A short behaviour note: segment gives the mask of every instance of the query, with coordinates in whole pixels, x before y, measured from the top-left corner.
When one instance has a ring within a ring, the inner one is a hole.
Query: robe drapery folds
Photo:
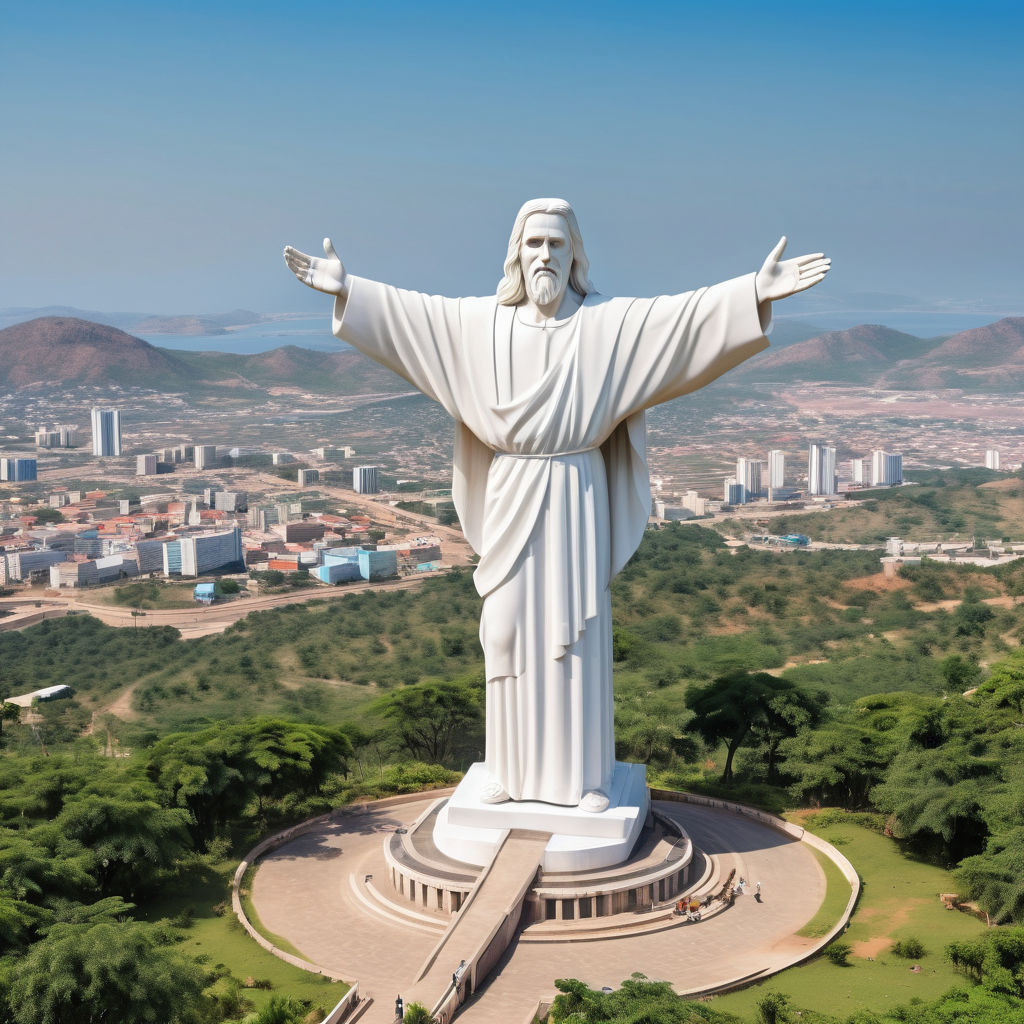
[[[753,273],[709,288],[651,299],[607,298],[591,293],[572,317],[540,325],[524,322],[515,308],[498,305],[494,297],[454,299],[423,295],[349,275],[347,298],[335,302],[333,329],[337,336],[394,371],[444,407],[456,422],[453,497],[466,538],[481,557],[473,578],[483,601],[481,632],[487,680],[487,768],[512,797],[572,805],[593,789],[607,794],[614,765],[610,581],[637,548],[649,517],[651,500],[645,448],[644,409],[702,387],[767,345],[757,311]]]

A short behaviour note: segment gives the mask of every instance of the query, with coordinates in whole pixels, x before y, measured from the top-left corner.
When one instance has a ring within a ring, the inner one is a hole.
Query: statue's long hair
[[[543,198],[527,201],[520,209],[514,222],[504,266],[504,276],[498,284],[496,295],[499,304],[514,306],[523,302],[526,297],[525,283],[520,260],[520,252],[526,220],[534,213],[557,215],[564,218],[569,230],[572,248],[572,261],[570,272],[569,284],[578,294],[585,296],[596,291],[589,278],[589,265],[575,213],[567,201],[555,198]]]

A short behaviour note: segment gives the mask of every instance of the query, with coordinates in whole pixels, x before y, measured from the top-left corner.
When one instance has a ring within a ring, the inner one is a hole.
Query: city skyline
[[[162,312],[324,310],[322,299],[295,287],[279,257],[286,241],[313,251],[329,233],[353,272],[447,294],[489,293],[496,282],[513,214],[524,198],[562,193],[577,206],[597,287],[609,294],[669,293],[755,269],[782,232],[796,251],[823,249],[834,257],[836,270],[822,294],[794,300],[786,314],[827,310],[980,309],[997,316],[1021,312],[1019,239],[1024,220],[1017,179],[1024,143],[1017,125],[1023,90],[1016,57],[1024,15],[1010,4],[844,4],[779,18],[746,2],[715,10],[646,2],[630,10],[573,3],[545,10],[539,27],[511,25],[506,12],[450,3],[438,9],[401,2],[360,9],[311,3],[298,12],[234,4],[142,9],[107,0],[85,10],[64,2],[39,13],[22,7],[6,15],[0,65],[11,141],[0,182],[11,198],[0,265],[0,308],[55,305]]]

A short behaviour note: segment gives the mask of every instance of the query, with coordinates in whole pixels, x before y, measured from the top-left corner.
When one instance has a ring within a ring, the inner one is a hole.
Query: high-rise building
[[[35,435],[35,442],[38,447],[49,448],[68,448],[74,446],[76,437],[76,426],[67,424],[59,424],[52,430],[42,425]]]
[[[771,489],[777,489],[785,486],[785,451],[775,449],[769,451],[768,460],[768,484]]]
[[[882,450],[876,450],[872,452],[871,471],[871,486],[897,485],[902,483],[902,455],[886,452]]]
[[[697,516],[703,516],[707,514],[707,499],[701,497],[696,490],[686,490],[683,498],[682,505],[693,512]]]
[[[749,502],[763,493],[763,482],[766,464],[763,460],[750,459],[743,457],[738,457],[736,465],[736,480],[743,489],[742,503]]]
[[[317,458],[323,461],[332,461],[339,462],[354,457],[355,453],[354,449],[350,446],[344,446],[335,448],[324,447],[313,449],[312,452]]]
[[[374,494],[379,493],[378,466],[360,466],[353,469],[353,488],[356,492],[366,494]]]
[[[863,485],[867,483],[867,475],[865,471],[865,466],[866,460],[863,458],[855,458],[850,460],[851,482],[858,485]]]
[[[164,545],[164,568],[167,573],[179,572],[183,576],[193,577],[215,570],[243,564],[243,558],[240,529],[236,527],[224,532],[183,536]]]
[[[6,457],[0,459],[0,481],[11,482],[25,482],[37,480],[37,460],[33,458]]]
[[[315,469],[299,469],[297,482],[299,487],[307,487],[320,482],[320,472]]]
[[[742,484],[737,481],[735,477],[727,477],[724,482],[723,500],[726,504],[733,505],[741,504],[745,503],[745,491]]]
[[[239,512],[247,509],[247,492],[216,491],[213,495],[212,507],[217,510],[229,512]]]
[[[115,457],[122,455],[121,434],[121,415],[119,410],[111,409],[93,408],[91,412],[93,443],[93,456],[98,457]]]
[[[194,453],[195,469],[202,470],[213,468],[216,463],[216,445],[198,445],[194,447]]]
[[[153,475],[157,473],[157,465],[158,459],[156,454],[137,455],[136,475],[140,476],[149,475]]]
[[[837,493],[836,463],[836,448],[818,443],[813,443],[809,446],[808,455],[808,485],[807,490],[809,495],[831,495]]]
[[[996,449],[987,449],[985,453],[985,468],[998,471],[1000,468],[1000,452]]]

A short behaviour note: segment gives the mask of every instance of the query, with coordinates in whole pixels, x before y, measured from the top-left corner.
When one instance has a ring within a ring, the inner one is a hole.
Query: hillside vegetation
[[[482,751],[483,665],[477,634],[479,602],[469,573],[456,572],[409,591],[364,593],[254,614],[219,635],[186,642],[171,628],[113,629],[80,615],[0,636],[0,695],[69,682],[75,697],[37,707],[32,727],[3,721],[0,894],[12,956],[0,977],[0,997],[23,1006],[50,949],[69,936],[88,937],[100,954],[115,924],[129,922],[141,957],[160,956],[162,932],[151,932],[157,890],[207,870],[262,830],[343,803],[357,793],[395,792],[450,780]],[[727,547],[719,534],[691,523],[649,532],[636,555],[612,585],[618,755],[647,763],[653,784],[717,793],[775,809],[829,805],[896,841],[907,854],[955,870],[955,885],[1001,923],[1024,922],[1024,649],[1024,561],[992,570],[924,562],[892,580],[880,575],[877,551],[767,551]],[[179,959],[162,965],[211,1020],[236,1019],[230,978]],[[999,978],[990,951],[957,953],[970,982]],[[106,901],[132,898],[146,913]],[[1000,1000],[1022,995],[1009,982]],[[159,850],[144,862],[132,851],[148,849]]]
[[[982,468],[939,472],[918,471],[907,476],[914,482],[907,486],[858,492],[852,496],[858,505],[846,508],[841,504],[829,511],[791,514],[770,519],[770,528],[775,534],[802,533],[816,540],[831,543],[878,544],[893,536],[920,542],[987,540],[1024,540],[1024,480],[1019,476],[1008,477]],[[744,530],[743,526],[732,521],[732,530]]]

